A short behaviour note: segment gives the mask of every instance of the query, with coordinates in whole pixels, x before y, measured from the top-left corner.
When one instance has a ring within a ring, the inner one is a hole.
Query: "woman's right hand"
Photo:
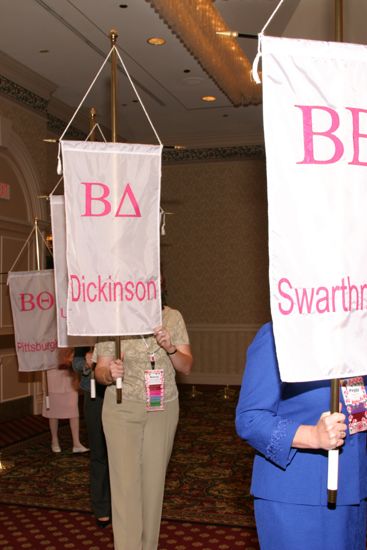
[[[326,412],[321,415],[319,420],[315,427],[316,447],[314,448],[320,448],[326,450],[334,449],[343,446],[346,435],[347,426],[345,422],[345,416],[342,412],[330,414],[329,412]]]
[[[124,374],[124,370],[123,361],[119,359],[115,359],[110,362],[109,367],[110,373],[113,380],[114,382],[118,378],[123,378]]]
[[[320,417],[316,425],[300,425],[296,432],[292,443],[292,447],[302,449],[322,449],[327,451],[343,446],[346,435],[347,426],[345,422],[345,416],[342,412],[330,414],[330,412],[325,412]]]

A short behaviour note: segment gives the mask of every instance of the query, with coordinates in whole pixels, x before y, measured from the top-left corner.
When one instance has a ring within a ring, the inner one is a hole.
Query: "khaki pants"
[[[120,404],[116,403],[115,387],[108,387],[105,395],[102,418],[107,443],[112,501],[112,522],[114,537],[115,550],[156,550],[158,545],[166,471],[173,445],[174,437],[178,421],[179,406],[177,400],[165,404],[165,411],[146,412],[145,404],[125,400]]]

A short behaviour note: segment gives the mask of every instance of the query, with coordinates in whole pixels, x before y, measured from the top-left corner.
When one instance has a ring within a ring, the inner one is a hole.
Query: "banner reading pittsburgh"
[[[269,261],[271,308],[281,379],[287,382],[294,382],[336,378],[367,374],[367,93],[367,47],[349,44],[320,42],[264,37],[262,41],[263,69],[263,100],[269,208]]]
[[[151,145],[62,141],[64,176],[68,280],[67,325],[68,335],[86,335],[105,336],[150,334],[161,322],[161,297],[160,278],[159,227],[161,162],[162,147]]]

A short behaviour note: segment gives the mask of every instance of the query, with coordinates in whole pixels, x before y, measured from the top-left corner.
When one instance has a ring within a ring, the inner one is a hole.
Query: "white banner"
[[[68,282],[67,321],[68,335],[125,335],[148,334],[161,323],[161,309],[159,231],[161,161],[162,146],[113,143],[62,141],[66,217]]]
[[[340,43],[329,43],[264,37],[262,41],[263,69],[263,103],[268,185],[270,280],[271,310],[282,381],[293,382],[336,378],[367,374],[367,103],[367,47]]]
[[[57,338],[54,289],[54,274],[52,269],[30,272],[9,272],[8,280],[15,335],[15,344],[19,367],[19,371],[37,371],[58,367]]]
[[[67,302],[68,282],[66,258],[66,235],[65,212],[65,205],[64,196],[58,195],[50,195],[50,202],[52,229],[53,245],[53,254],[55,281],[56,313],[57,317],[57,335],[58,347],[93,346],[96,340],[94,337],[85,337],[69,336],[67,333],[67,319],[66,315],[67,309]]]

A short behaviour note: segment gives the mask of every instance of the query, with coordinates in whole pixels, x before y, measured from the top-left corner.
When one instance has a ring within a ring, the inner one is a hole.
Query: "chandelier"
[[[188,50],[197,60],[205,71],[229,99],[234,106],[247,105],[256,105],[261,103],[261,87],[255,84],[251,78],[251,64],[244,53],[219,12],[215,7],[212,0],[147,0]],[[227,33],[227,35],[217,35],[218,31]]]

